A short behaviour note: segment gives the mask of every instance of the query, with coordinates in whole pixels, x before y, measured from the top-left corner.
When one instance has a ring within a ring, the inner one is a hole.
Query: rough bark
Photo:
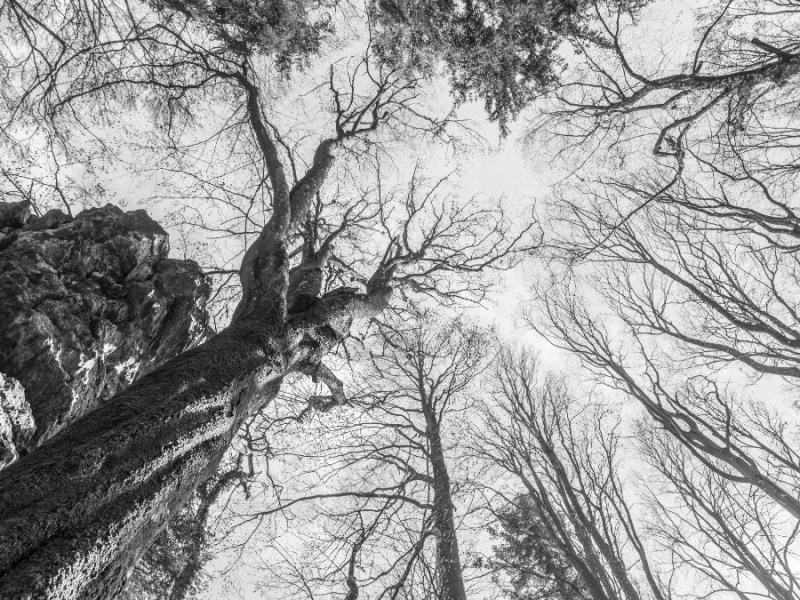
[[[353,319],[375,313],[384,307],[390,291],[380,289],[371,294],[335,294],[323,298],[311,309],[284,322],[261,315],[255,310],[204,344],[173,358],[0,473],[0,598],[110,598],[120,591],[127,573],[169,519],[200,483],[213,473],[238,428],[248,416],[261,409],[275,397],[285,374],[309,362],[318,361],[348,330]]]
[[[247,80],[247,68],[238,79],[246,93],[246,110],[268,172],[273,196],[272,216],[244,255],[239,271],[243,294],[230,326],[200,346],[176,356],[55,435],[0,473],[0,598],[111,599],[122,589],[128,571],[196,488],[216,470],[235,433],[247,417],[264,408],[276,396],[286,373],[308,370],[347,335],[354,319],[372,317],[386,308],[391,294],[391,270],[379,265],[381,276],[371,278],[363,294],[348,288],[334,290],[301,312],[288,311],[289,265],[288,249],[312,199],[330,171],[339,141],[327,139],[320,144],[310,169],[290,191],[279,156],[261,115],[257,88]]]
[[[16,428],[14,448],[0,440],[0,452],[11,460],[31,449],[159,364],[196,343],[209,333],[204,305],[211,289],[197,264],[168,258],[168,234],[143,211],[124,212],[112,206],[84,211],[73,219],[57,210],[32,220],[24,202],[0,207],[0,217],[5,214],[0,239],[0,372],[19,380],[36,426],[32,434]]]

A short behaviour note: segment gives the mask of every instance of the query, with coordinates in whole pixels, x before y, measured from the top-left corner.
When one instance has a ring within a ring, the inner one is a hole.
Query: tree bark
[[[424,389],[420,386],[423,413],[426,420],[429,456],[433,478],[434,502],[433,514],[435,526],[438,531],[437,538],[437,566],[439,571],[441,600],[466,600],[466,594],[456,532],[450,480],[445,459],[437,416],[429,401]]]
[[[370,294],[342,293],[325,296],[312,308],[287,319],[255,309],[209,341],[173,358],[0,473],[0,598],[109,599],[121,590],[129,570],[197,486],[214,472],[243,420],[273,401],[286,373],[317,361],[348,332],[353,319],[375,314],[384,308],[392,291],[386,287]]]

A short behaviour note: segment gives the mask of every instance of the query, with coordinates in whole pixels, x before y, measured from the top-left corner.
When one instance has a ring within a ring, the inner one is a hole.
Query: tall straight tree
[[[498,408],[490,413],[477,434],[477,452],[507,475],[516,494],[504,499],[499,511],[500,537],[503,543],[497,548],[494,566],[510,575],[512,598],[591,598],[595,600],[663,600],[670,595],[646,543],[642,525],[634,515],[633,504],[621,477],[621,437],[614,417],[607,409],[576,401],[563,380],[537,373],[536,359],[506,351],[498,361],[497,386]],[[493,482],[489,487],[503,493],[501,486]]]
[[[317,395],[302,382],[284,393],[297,395],[272,408],[275,417],[262,416],[251,428],[258,439],[270,439],[270,469],[278,473],[292,473],[291,492],[267,492],[268,510],[250,510],[229,518],[225,538],[244,539],[256,535],[252,525],[279,531],[285,521],[293,525],[276,543],[284,556],[283,564],[270,565],[259,588],[277,595],[290,588],[295,598],[309,598],[347,593],[372,597],[401,598],[409,595],[447,600],[467,597],[477,574],[463,548],[470,552],[470,525],[477,527],[474,470],[460,461],[465,424],[477,403],[477,382],[483,374],[493,345],[487,332],[461,322],[405,310],[398,316],[388,316],[365,342],[366,348],[350,348],[353,355],[368,351],[355,365],[353,377],[348,378],[348,394]],[[310,445],[302,433],[307,432],[315,442]]]

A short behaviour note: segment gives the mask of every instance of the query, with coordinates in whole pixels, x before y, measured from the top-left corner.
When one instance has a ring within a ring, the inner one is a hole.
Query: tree
[[[554,525],[546,521],[547,517],[539,512],[535,503],[530,496],[523,494],[513,500],[511,504],[497,511],[498,525],[490,531],[501,541],[494,548],[492,562],[498,569],[511,574],[511,587],[508,596],[514,600],[526,600],[536,598],[551,598],[555,600],[565,600],[570,598],[583,599],[591,598],[577,572],[571,564],[570,556],[564,554],[560,547],[553,543],[550,534]]]
[[[796,558],[797,521],[755,486],[743,485],[694,457],[689,450],[668,434],[645,425],[642,437],[645,456],[659,473],[662,485],[656,484],[652,490],[652,504],[656,510],[652,533],[668,553],[673,564],[690,565],[692,570],[700,574],[700,585],[711,592],[726,592],[742,596],[765,594],[777,598],[797,598],[797,578],[791,565]]]
[[[473,475],[468,465],[461,465],[458,443],[475,402],[473,394],[491,345],[485,332],[458,321],[453,322],[415,311],[402,311],[399,315],[389,316],[363,342],[350,348],[350,356],[362,358],[339,366],[336,371],[347,375],[347,395],[322,396],[309,385],[286,389],[287,398],[272,409],[277,415],[262,418],[251,428],[259,438],[270,439],[270,469],[279,488],[265,492],[252,509],[241,509],[224,525],[226,546],[235,546],[235,540],[252,540],[256,547],[272,547],[283,556],[283,562],[268,566],[260,588],[279,598],[344,597],[350,593],[378,597],[464,598],[476,577],[464,555],[463,535],[470,536],[475,508]],[[292,473],[291,480],[281,481],[280,473]]]
[[[273,162],[276,208],[266,228],[244,259],[242,268],[243,296],[232,325],[201,346],[173,359],[70,427],[2,473],[4,534],[3,585],[9,594],[27,593],[54,594],[61,588],[68,594],[102,597],[116,592],[124,579],[125,573],[193,489],[213,473],[236,431],[246,419],[273,399],[284,376],[290,371],[319,372],[321,356],[346,335],[353,320],[377,315],[388,303],[392,276],[401,264],[412,262],[393,244],[363,292],[349,288],[333,290],[299,313],[289,301],[292,288],[286,249],[294,215],[303,215],[306,194],[315,193],[334,143],[325,142],[314,170],[290,195],[277,161]],[[39,591],[29,589],[32,579],[38,581]],[[403,277],[415,279],[407,270]],[[307,262],[317,257],[309,252]],[[456,264],[443,263],[450,270]]]
[[[566,127],[562,132],[580,139],[618,137],[643,127],[654,133],[651,153],[664,159],[661,164],[680,164],[680,158],[705,154],[727,146],[727,151],[711,161],[733,159],[742,152],[769,169],[775,169],[793,155],[784,143],[796,134],[791,119],[784,119],[791,104],[784,99],[793,93],[798,57],[793,29],[798,15],[794,10],[786,11],[780,3],[768,0],[751,5],[733,2],[713,2],[698,20],[692,42],[674,52],[662,48],[662,58],[651,60],[645,51],[648,39],[637,39],[638,30],[622,10],[598,11],[603,41],[593,46],[585,45],[587,60],[572,72],[581,75],[565,82],[554,94],[558,103],[546,118]],[[754,152],[758,147],[766,151],[765,156],[757,157]]]
[[[604,276],[612,283],[596,287],[631,336],[632,348],[639,351],[639,377],[600,320],[584,307],[571,282],[544,298],[541,328],[643,404],[660,424],[693,450],[722,461],[797,516],[793,493],[762,473],[779,464],[793,470],[791,457],[773,462],[772,456],[782,455],[781,435],[768,420],[747,411],[726,391],[725,378],[713,374],[719,365],[743,366],[758,374],[795,378],[794,338],[797,332],[791,281],[795,266],[791,193],[794,183],[788,164],[756,152],[769,135],[772,150],[792,133],[791,119],[768,129],[763,125],[778,118],[793,90],[790,69],[780,76],[793,59],[787,51],[780,55],[770,43],[745,41],[729,32],[759,16],[769,17],[770,3],[759,12],[734,13],[726,4],[699,35],[690,73],[647,77],[635,71],[623,50],[619,26],[607,28],[615,47],[614,55],[633,87],[614,101],[596,98],[566,110],[603,115],[621,114],[622,128],[629,110],[655,114],[666,111],[666,124],[651,132],[656,141],[651,154],[667,167],[655,176],[637,171],[610,181],[604,191],[571,192],[565,202],[570,239],[557,242],[575,266],[581,261],[603,263]],[[754,95],[748,109],[755,116],[745,124],[734,119],[741,102],[730,98],[745,82]],[[663,361],[668,354],[692,366],[690,373],[674,377]],[[739,49],[715,60],[701,61],[700,54],[738,43]],[[648,98],[667,91],[676,98],[667,102],[648,103]],[[672,118],[668,113],[681,107],[697,113]],[[675,151],[665,152],[663,145],[668,137],[676,141]],[[603,71],[602,78],[615,81],[613,71]],[[763,436],[751,442],[753,428]],[[716,124],[710,129],[700,116]],[[716,71],[700,75],[700,68]],[[713,131],[728,131],[723,137]]]
[[[797,578],[791,567],[796,556],[797,520],[756,484],[728,473],[725,462],[700,453],[670,430],[643,419],[627,432],[602,401],[580,403],[566,395],[564,384],[549,378],[536,388],[531,363],[518,362],[512,374],[517,384],[504,384],[500,400],[503,411],[496,413],[480,446],[486,457],[511,474],[508,487],[498,480],[490,486],[500,499],[496,536],[501,540],[489,562],[509,579],[511,597],[662,598],[689,592],[697,596],[727,592],[745,597],[763,594],[786,599],[796,596]],[[767,423],[774,428],[770,436],[789,442],[785,426],[775,415],[762,410],[757,413],[762,430],[752,429],[753,437],[762,436]],[[645,495],[631,502],[634,482]],[[645,461],[638,461],[632,456],[634,448]],[[633,445],[623,454],[625,439]],[[775,466],[777,461],[763,461],[765,465]],[[628,453],[626,469],[623,456]]]
[[[372,318],[386,309],[394,287],[405,286],[457,298],[464,290],[448,285],[446,273],[474,273],[509,259],[525,246],[526,228],[512,235],[502,217],[477,235],[471,228],[482,216],[454,203],[428,223],[416,223],[419,206],[404,201],[408,219],[399,222],[389,210],[363,216],[354,224],[347,211],[333,228],[321,214],[335,203],[322,191],[340,153],[364,154],[366,140],[382,128],[441,134],[445,121],[429,117],[415,106],[419,74],[370,51],[344,69],[332,69],[326,81],[333,107],[325,135],[318,135],[306,169],[298,167],[277,128],[266,116],[264,92],[271,68],[281,72],[319,49],[329,29],[327,6],[298,2],[243,4],[176,2],[148,6],[112,3],[41,3],[32,8],[12,0],[4,3],[1,27],[11,41],[4,46],[2,144],[12,150],[13,168],[2,166],[6,187],[35,202],[52,190],[69,212],[74,199],[92,198],[84,186],[62,175],[66,165],[102,167],[113,158],[108,130],[123,138],[127,132],[117,112],[124,104],[155,117],[151,140],[175,161],[187,147],[213,148],[221,140],[243,160],[245,200],[265,208],[259,221],[244,210],[245,235],[253,233],[237,270],[242,293],[229,325],[202,346],[179,355],[68,428],[0,475],[0,518],[4,551],[0,561],[3,594],[103,597],[116,593],[131,566],[193,491],[215,471],[239,427],[274,398],[285,376],[295,371],[325,379],[321,358],[346,338],[354,321]],[[354,258],[360,265],[374,258],[361,286],[337,285],[323,292],[332,243],[364,218],[381,234],[382,256]],[[528,99],[511,88],[517,77],[536,84],[548,83],[558,36],[545,29],[535,29],[528,61],[512,61],[496,79],[495,115],[514,114]],[[546,17],[569,35],[580,33],[573,11],[550,7]],[[464,90],[482,86],[485,64],[475,72],[460,66]],[[477,37],[498,33],[473,11],[467,25],[478,29]],[[47,155],[51,170],[44,175],[30,172],[38,153]],[[201,145],[190,141],[206,127],[214,130]],[[203,118],[213,110],[225,117],[223,125]],[[232,191],[223,183],[215,189],[224,199]],[[514,7],[502,7],[503,18],[510,22]],[[203,172],[197,179],[209,185],[214,177]],[[25,137],[34,140],[27,148],[18,142]],[[494,49],[507,47],[502,34]],[[375,205],[383,208],[390,202],[380,197]],[[510,39],[522,30],[512,26]]]
[[[444,63],[454,95],[459,102],[474,99],[482,99],[490,119],[497,122],[502,133],[508,133],[509,124],[536,96],[556,85],[565,61],[558,47],[565,42],[571,43],[606,44],[594,29],[592,2],[570,1],[555,1],[479,0],[466,2],[462,5],[449,0],[422,2],[414,0],[376,0],[371,5],[379,34],[378,50],[387,61],[423,71],[437,69],[436,60]],[[645,2],[612,2],[612,5],[626,12],[636,12]]]
[[[637,600],[647,598],[664,599],[668,593],[644,543],[619,473],[618,455],[621,436],[614,425],[607,425],[609,414],[600,407],[582,406],[573,399],[563,382],[550,376],[537,386],[535,360],[523,354],[516,356],[507,351],[498,365],[498,411],[487,416],[477,451],[511,478],[513,488],[526,490],[513,496],[520,502],[510,505],[513,512],[533,517],[524,536],[510,548],[501,548],[499,559],[509,556],[512,560],[499,565],[511,572],[516,592],[561,594],[566,588],[573,597],[587,596],[596,600],[618,598]],[[531,546],[537,561],[520,566],[517,561]],[[509,511],[508,499],[501,508],[501,515]],[[543,537],[531,538],[533,531]]]
[[[432,497],[429,530],[436,543],[435,572],[437,576],[436,597],[442,600],[466,600],[466,590],[458,541],[454,501],[454,489],[446,456],[445,419],[451,424],[454,414],[467,412],[457,404],[463,404],[471,386],[480,375],[490,345],[486,334],[476,329],[468,329],[459,323],[437,324],[430,316],[422,315],[411,328],[406,324],[389,324],[382,332],[383,352],[373,360],[375,369],[380,375],[381,388],[372,393],[384,397],[380,407],[392,421],[407,421],[400,426],[408,432],[402,435],[408,440],[410,452],[379,451],[376,458],[408,473],[406,477],[424,482],[427,488],[426,495]],[[424,469],[413,463],[424,465]]]
[[[3,595],[62,597],[110,597],[119,591],[130,568],[197,487],[215,472],[228,446],[242,424],[274,399],[287,373],[325,374],[320,360],[347,336],[354,322],[376,316],[388,307],[396,277],[408,284],[424,284],[434,293],[444,272],[474,272],[513,256],[525,233],[503,240],[507,227],[501,221],[484,235],[444,224],[471,218],[464,208],[453,205],[430,224],[412,222],[417,210],[400,223],[384,213],[374,216],[384,233],[385,251],[362,288],[341,285],[323,294],[321,274],[338,231],[301,235],[306,224],[320,218],[312,209],[340,151],[349,143],[400,117],[399,124],[438,130],[442,124],[417,114],[411,104],[416,83],[392,70],[362,62],[369,91],[365,96],[353,87],[345,94],[334,87],[334,133],[317,144],[309,169],[291,185],[276,137],[264,116],[253,58],[234,47],[214,56],[194,48],[188,53],[199,61],[215,61],[211,68],[204,62],[198,67],[240,103],[269,186],[271,214],[243,257],[239,271],[242,293],[230,325],[201,346],[175,357],[63,431],[0,474],[0,498],[3,554],[0,561]],[[169,89],[191,89],[182,84],[170,84]],[[345,217],[340,229],[350,226]]]
[[[696,596],[730,593],[745,597],[763,595],[789,599],[796,595],[797,579],[792,566],[797,554],[797,519],[758,482],[732,473],[724,457],[700,450],[663,423],[644,419],[625,426],[607,396],[578,401],[560,379],[550,376],[539,378],[535,360],[525,355],[502,354],[495,381],[497,402],[476,429],[475,452],[497,468],[485,478],[496,520],[491,532],[499,542],[487,562],[511,598],[666,598],[686,593]],[[763,477],[788,486],[792,480],[791,467],[781,448],[789,452],[797,431],[774,411],[742,403],[724,409],[732,451],[749,450],[748,462],[764,470]],[[711,424],[718,410],[707,396],[688,413],[686,404],[674,407],[676,420],[686,414],[682,427],[685,436],[701,431],[690,418],[707,431],[725,431],[725,425]]]
[[[563,382],[550,375],[538,384],[535,359],[506,352],[498,366],[497,389],[498,409],[488,414],[479,434],[476,451],[510,478],[512,500],[499,482],[491,486],[500,497],[499,518],[502,543],[492,560],[497,567],[509,573],[512,584],[511,593],[517,597],[576,598],[642,600],[646,598],[661,600],[670,595],[651,553],[620,474],[620,448],[623,435],[608,408],[575,401]]]
[[[643,436],[655,468],[668,483],[664,496],[653,498],[664,527],[656,527],[677,563],[689,566],[709,584],[709,592],[754,590],[777,597],[791,597],[796,583],[781,554],[791,557],[798,514],[795,430],[792,415],[775,400],[783,382],[795,381],[797,323],[795,210],[796,158],[790,146],[797,129],[790,107],[796,102],[796,14],[767,1],[756,5],[719,4],[705,17],[689,51],[651,65],[636,48],[645,41],[630,34],[622,16],[604,19],[611,50],[591,54],[584,67],[588,80],[563,86],[555,121],[591,151],[609,149],[604,157],[583,156],[597,171],[561,190],[559,224],[552,228],[557,283],[537,285],[540,315],[529,315],[534,327],[557,345],[579,356],[593,378],[643,405],[652,421]]]

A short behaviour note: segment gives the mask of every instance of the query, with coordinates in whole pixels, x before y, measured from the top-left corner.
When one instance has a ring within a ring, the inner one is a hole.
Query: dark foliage
[[[557,83],[564,63],[558,47],[568,40],[604,45],[602,39],[590,27],[596,3],[584,0],[478,0],[459,3],[449,0],[373,0],[373,18],[381,33],[376,39],[377,52],[388,62],[424,71],[433,71],[439,61],[443,62],[449,74],[452,90],[458,102],[474,99],[482,100],[490,119],[498,123],[503,133],[508,133],[508,124],[537,94]],[[644,2],[624,0],[619,3],[624,11],[634,11]]]
[[[245,56],[255,53],[262,53],[273,56],[279,71],[286,73],[293,66],[300,64],[318,52],[322,37],[332,31],[329,14],[320,7],[323,3],[312,0],[152,0],[153,7],[166,12],[178,12],[201,23],[230,50]]]

